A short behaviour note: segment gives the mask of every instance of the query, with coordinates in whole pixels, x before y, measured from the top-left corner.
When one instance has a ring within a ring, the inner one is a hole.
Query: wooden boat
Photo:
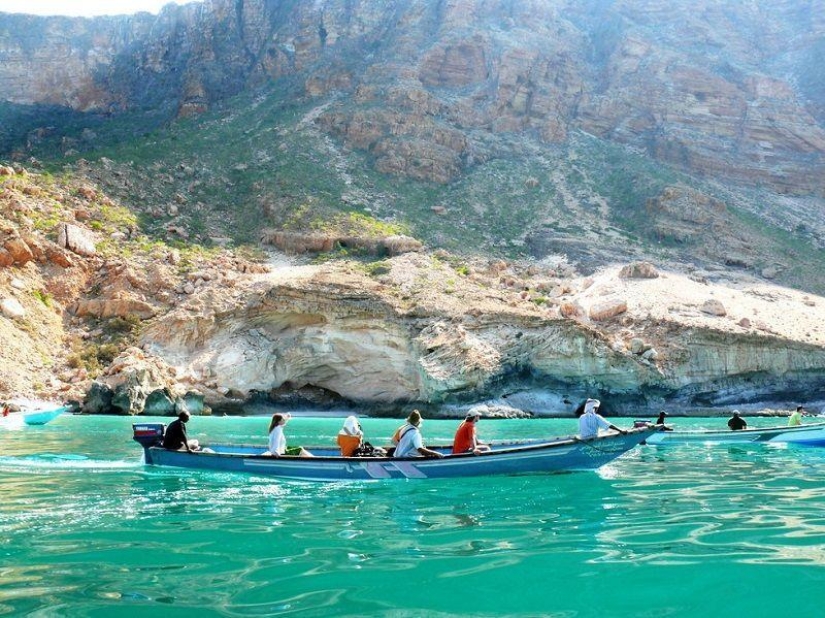
[[[646,444],[661,444],[665,445],[691,443],[725,444],[748,443],[789,443],[813,446],[825,446],[825,422],[806,425],[772,427],[766,428],[755,428],[733,431],[729,429],[684,431],[677,430],[657,432],[646,439]]]
[[[629,430],[626,435],[613,432],[592,439],[582,440],[574,436],[560,437],[542,441],[494,444],[488,453],[450,455],[451,446],[432,446],[428,447],[446,454],[444,458],[341,457],[339,449],[332,447],[307,448],[315,457],[270,456],[263,454],[266,447],[249,445],[206,444],[210,452],[169,451],[159,446],[165,426],[157,423],[133,424],[133,438],[143,446],[146,464],[217,471],[244,472],[272,476],[285,479],[323,481],[444,478],[535,473],[595,469],[613,460],[650,437],[657,429],[648,427]]]
[[[6,416],[0,417],[0,425],[5,426],[12,426],[25,424],[28,425],[44,425],[53,420],[70,409],[70,406],[61,406],[52,408],[29,410],[25,410],[13,412],[9,412]]]

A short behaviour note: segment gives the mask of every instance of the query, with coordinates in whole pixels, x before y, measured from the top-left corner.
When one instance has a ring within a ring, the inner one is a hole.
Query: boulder
[[[5,249],[11,257],[13,263],[19,266],[26,264],[34,259],[34,254],[26,242],[21,237],[13,237],[6,241],[4,245]]]
[[[645,352],[649,347],[645,343],[643,339],[637,337],[632,339],[630,345],[630,349],[633,354],[639,355]]]
[[[619,277],[624,278],[659,278],[659,273],[651,263],[647,262],[636,262],[625,266],[619,271]]]
[[[607,300],[592,306],[589,311],[589,316],[592,321],[602,321],[610,319],[626,312],[627,310],[627,304],[625,300],[619,299],[612,300]]]
[[[17,299],[13,298],[4,298],[0,304],[0,309],[4,317],[11,319],[16,319],[25,317],[26,313],[25,309]]]
[[[88,299],[80,300],[72,306],[71,312],[78,317],[112,318],[117,317],[123,318],[136,317],[143,320],[153,317],[156,313],[155,308],[147,302],[124,294],[120,298],[110,299]]]
[[[187,391],[181,400],[180,397],[176,402],[176,406],[178,410],[184,409],[194,415],[203,415],[207,414],[207,409],[204,404],[205,395],[197,391]]]
[[[176,406],[169,389],[164,388],[153,391],[147,396],[144,405],[143,414],[154,416],[170,416],[175,414],[176,410]]]
[[[118,409],[125,415],[137,415],[143,413],[148,394],[144,386],[136,381],[138,377],[132,374],[127,382],[116,387],[112,400],[112,407]]]
[[[576,302],[567,301],[563,301],[559,306],[559,311],[562,316],[568,318],[575,318],[580,317],[584,315],[584,311],[580,304]]]
[[[112,407],[113,390],[107,385],[101,382],[94,381],[89,389],[82,403],[82,412],[85,414],[102,414],[111,413]]]
[[[71,251],[79,255],[89,257],[96,255],[96,248],[92,237],[89,232],[77,226],[66,223],[60,225],[58,236],[58,245]]]
[[[722,317],[728,314],[723,304],[719,300],[715,299],[709,299],[701,306],[701,311],[706,314],[718,317]]]
[[[649,348],[642,353],[642,358],[649,361],[654,362],[658,359],[658,352],[653,348]]]

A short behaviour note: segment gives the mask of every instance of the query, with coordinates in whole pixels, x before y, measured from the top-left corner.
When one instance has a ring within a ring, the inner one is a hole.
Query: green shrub
[[[51,295],[47,292],[39,290],[34,290],[32,293],[33,296],[46,306],[49,307],[52,305],[52,299]]]

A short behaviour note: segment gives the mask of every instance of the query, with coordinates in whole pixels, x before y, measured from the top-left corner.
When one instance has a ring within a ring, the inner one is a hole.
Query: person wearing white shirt
[[[269,427],[268,434],[269,450],[267,451],[271,456],[278,457],[285,455],[289,456],[312,457],[311,453],[302,447],[298,446],[288,447],[284,433],[284,428],[286,424],[291,418],[291,414],[287,413],[284,414],[276,413],[272,417]]]
[[[599,436],[600,429],[606,430],[611,429],[620,433],[625,434],[628,432],[612,424],[597,413],[601,401],[594,399],[588,399],[585,403],[583,414],[579,418],[579,436],[582,440]]]
[[[423,444],[423,439],[419,427],[422,420],[419,410],[413,410],[413,412],[409,415],[405,424],[394,433],[393,440],[396,444],[393,457],[397,458],[406,457],[420,457],[439,458],[443,457],[443,453],[426,448]]]

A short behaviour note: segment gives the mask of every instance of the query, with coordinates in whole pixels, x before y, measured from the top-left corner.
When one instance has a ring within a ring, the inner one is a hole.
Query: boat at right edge
[[[727,429],[682,431],[678,430],[656,432],[646,439],[647,444],[665,445],[691,443],[719,444],[752,443],[790,443],[811,446],[825,446],[825,422],[815,424],[734,430]]]

